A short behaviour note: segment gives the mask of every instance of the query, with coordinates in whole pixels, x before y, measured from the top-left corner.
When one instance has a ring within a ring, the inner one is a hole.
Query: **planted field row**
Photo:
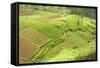
[[[45,59],[43,58],[48,57],[45,55],[47,55],[49,51],[50,51],[55,47],[56,47],[60,44],[64,42],[64,40],[60,39],[56,40],[57,41],[53,40],[52,40],[48,42],[45,44],[44,43],[44,47],[43,45],[37,53],[35,53],[37,54],[32,57],[32,61],[40,62],[41,61]]]
[[[57,39],[61,38],[63,34],[62,34],[61,30],[58,29],[51,24],[41,23],[33,23],[32,28],[37,30],[44,34],[46,36],[51,39]]]
[[[34,44],[38,45],[38,47],[39,47],[44,44],[48,41],[48,38],[41,33],[31,28],[26,28],[20,31],[20,35],[26,40],[31,43]]]

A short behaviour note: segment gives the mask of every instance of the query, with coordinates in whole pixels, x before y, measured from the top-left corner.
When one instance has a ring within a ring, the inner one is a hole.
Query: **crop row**
[[[26,28],[22,30],[21,29],[20,34],[23,38],[31,43],[38,45],[39,47],[44,44],[48,41],[48,38],[41,33],[31,28]]]

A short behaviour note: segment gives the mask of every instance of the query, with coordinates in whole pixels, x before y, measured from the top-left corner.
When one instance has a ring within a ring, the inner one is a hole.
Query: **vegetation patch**
[[[51,7],[53,6],[34,5],[30,5],[24,6],[26,5],[20,5],[19,8],[20,8],[19,11],[19,60],[20,64],[27,63],[34,63],[51,62],[55,62],[72,61],[89,60],[95,60],[96,58],[96,10],[92,8],[80,8],[74,7],[76,8],[70,7],[61,7],[57,6]]]

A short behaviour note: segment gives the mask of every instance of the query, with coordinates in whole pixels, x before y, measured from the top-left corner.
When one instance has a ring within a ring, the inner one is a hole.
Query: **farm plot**
[[[29,43],[20,36],[19,41],[19,56],[20,54],[19,59],[20,62],[18,63],[32,63],[32,60],[31,62],[30,57],[34,55],[39,49],[39,48],[35,46],[37,45],[32,45],[32,47],[30,43]]]
[[[37,30],[44,34],[46,36],[51,39],[58,39],[62,37],[63,35],[61,31],[61,30],[58,29],[51,24],[46,23],[48,24],[44,23],[40,22],[42,23],[33,23],[32,28]]]
[[[29,59],[35,54],[36,54],[36,53],[40,48],[40,47],[49,41],[49,38],[48,38],[41,33],[29,27],[25,28],[20,30],[20,34],[19,37],[20,35],[19,44],[20,42],[19,47],[19,53],[21,62],[19,63],[28,63],[33,62]]]
[[[26,40],[28,42],[29,42],[34,45],[38,47],[40,47],[47,42],[48,42],[49,38],[45,36],[41,33],[29,27],[27,28],[26,28],[20,31],[20,36]]]

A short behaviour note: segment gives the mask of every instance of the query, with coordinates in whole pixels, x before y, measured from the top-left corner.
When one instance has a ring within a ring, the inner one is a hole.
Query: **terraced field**
[[[41,33],[29,27],[25,28],[20,30],[20,39],[21,37],[20,42],[20,53],[21,51],[20,56],[26,57],[25,58],[29,58],[35,54],[35,51],[36,53],[38,49],[39,50],[41,46],[48,42],[49,40],[49,38],[45,36]],[[24,48],[24,49],[23,50],[23,48]],[[27,52],[27,50],[28,50],[28,51]],[[27,60],[28,60],[29,59],[27,59]]]
[[[35,63],[50,62],[67,61],[87,60],[95,60],[96,58],[95,53],[96,55],[96,24],[95,26],[96,21],[93,19],[89,19],[91,18],[84,17],[77,15],[68,15],[64,16],[60,14],[53,13],[45,11],[36,11],[38,12],[34,12],[31,14],[25,14],[25,13],[20,15],[19,20],[19,31],[20,38],[19,43],[20,41],[19,46],[20,58],[19,60],[21,64],[24,63]]]
[[[27,28],[26,28],[22,30],[21,31],[20,36],[24,39],[32,44],[38,46],[36,47],[40,47],[47,42],[48,42],[49,38],[45,36],[41,33],[29,27]]]

